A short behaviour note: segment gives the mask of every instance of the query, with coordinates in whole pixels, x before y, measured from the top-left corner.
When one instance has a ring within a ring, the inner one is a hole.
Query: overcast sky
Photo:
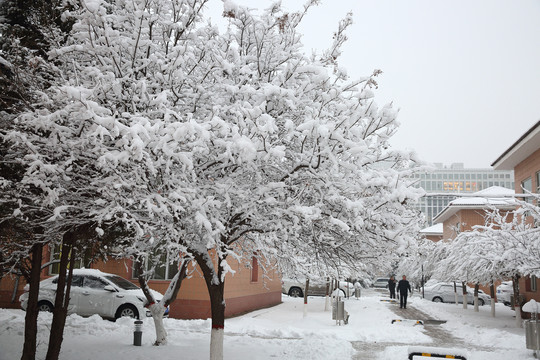
[[[320,5],[311,9],[300,28],[307,52],[324,49],[330,45],[338,22],[349,11],[353,12],[354,23],[347,33],[349,38],[340,61],[353,78],[368,76],[375,68],[384,71],[378,78],[379,88],[376,92],[376,100],[379,105],[392,101],[399,112],[400,129],[391,143],[395,148],[415,150],[424,161],[448,164],[461,161],[468,168],[487,168],[511,145],[540,119],[540,0],[323,0]],[[266,8],[271,2],[267,0],[237,0],[234,2],[256,9]],[[207,14],[214,19],[221,15],[222,3],[218,0],[212,0]],[[302,7],[304,0],[283,0],[283,7],[294,12]]]

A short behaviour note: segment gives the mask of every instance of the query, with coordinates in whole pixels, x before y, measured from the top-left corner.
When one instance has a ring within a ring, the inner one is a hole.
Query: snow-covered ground
[[[346,300],[345,306],[350,315],[349,325],[338,326],[331,318],[331,311],[324,312],[325,300],[320,297],[310,297],[307,317],[303,318],[303,299],[284,296],[281,305],[226,320],[225,345],[225,359],[360,359],[365,357],[354,349],[360,347],[372,355],[371,359],[407,359],[408,346],[441,345],[435,343],[430,333],[439,329],[446,331],[464,345],[454,349],[468,352],[467,360],[534,359],[532,351],[526,350],[524,330],[515,328],[513,312],[507,307],[497,303],[497,318],[491,318],[489,306],[481,307],[477,314],[470,305],[466,311],[460,305],[432,303],[414,296],[409,299],[409,308],[416,308],[428,314],[434,319],[447,320],[446,324],[435,326],[414,325],[410,322],[391,322],[401,317],[391,310],[397,306],[381,300],[386,293],[365,289],[362,298],[358,300],[353,298]],[[155,336],[152,322],[148,319],[143,322],[143,347],[133,346],[133,319],[124,319],[114,322],[103,320],[97,316],[87,318],[71,315],[67,320],[61,359],[70,360],[102,359],[129,360],[160,358],[201,360],[209,358],[210,320],[184,320],[166,319],[165,323],[169,336],[169,344],[158,348],[151,345]],[[24,312],[20,310],[0,309],[0,360],[11,360],[20,358],[23,340]],[[44,359],[51,314],[39,314],[38,359]]]

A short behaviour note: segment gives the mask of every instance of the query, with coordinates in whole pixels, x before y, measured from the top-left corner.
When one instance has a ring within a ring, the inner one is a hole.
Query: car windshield
[[[122,289],[127,290],[131,290],[140,289],[137,286],[125,279],[119,276],[110,275],[106,275],[105,278],[114,283],[114,284]]]

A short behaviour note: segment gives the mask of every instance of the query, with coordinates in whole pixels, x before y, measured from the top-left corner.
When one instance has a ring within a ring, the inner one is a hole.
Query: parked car
[[[429,287],[424,287],[424,298],[430,300],[434,302],[440,302],[451,303],[455,302],[454,284],[450,283],[439,283],[433,285]],[[478,296],[478,301],[480,306],[491,303],[491,299],[488,295],[481,291],[479,291]],[[467,288],[467,303],[472,304],[474,303],[474,290],[468,287]],[[458,293],[458,303],[463,303],[463,297],[461,285],[459,285],[457,289]]]
[[[305,289],[305,280],[301,281],[296,279],[282,279],[282,293],[286,294],[293,297],[303,297]],[[308,292],[308,296],[326,296],[326,281],[322,280],[310,280]],[[349,282],[343,281],[339,281],[339,288],[343,296],[354,296],[355,288],[353,284]]]
[[[503,281],[497,288],[496,290],[497,302],[500,302],[507,306],[511,306],[511,297],[513,294],[513,281]]]
[[[377,288],[388,288],[388,284],[389,278],[378,278],[373,282],[372,287]],[[396,283],[397,285],[397,280]]]
[[[75,313],[82,316],[90,316],[96,314],[108,319],[116,319],[125,316],[135,318],[140,318],[144,316],[151,316],[150,311],[144,307],[147,301],[142,290],[131,282],[117,275],[106,273],[93,269],[74,269],[68,309],[68,314]],[[47,311],[51,312],[54,308],[58,276],[54,276],[40,282],[38,305],[39,311]],[[23,310],[27,310],[28,300],[28,292],[26,291],[19,298]],[[156,300],[160,301],[164,296],[158,292],[151,290]],[[165,315],[169,314],[167,309]]]

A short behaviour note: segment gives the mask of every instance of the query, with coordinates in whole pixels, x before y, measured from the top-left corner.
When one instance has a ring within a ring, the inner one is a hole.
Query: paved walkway
[[[425,324],[420,326],[424,326],[427,335],[431,337],[433,341],[432,343],[418,344],[413,345],[420,346],[424,345],[432,347],[464,347],[467,345],[461,340],[456,338],[439,326],[442,322],[441,319],[433,319],[428,315],[419,310],[412,305],[408,305],[407,309],[399,309],[399,303],[390,303],[389,301],[388,306],[396,315],[396,319],[401,319],[414,321],[419,319]],[[358,351],[354,359],[375,359],[379,353],[389,346],[408,346],[412,344],[392,342],[352,342],[353,347]]]

